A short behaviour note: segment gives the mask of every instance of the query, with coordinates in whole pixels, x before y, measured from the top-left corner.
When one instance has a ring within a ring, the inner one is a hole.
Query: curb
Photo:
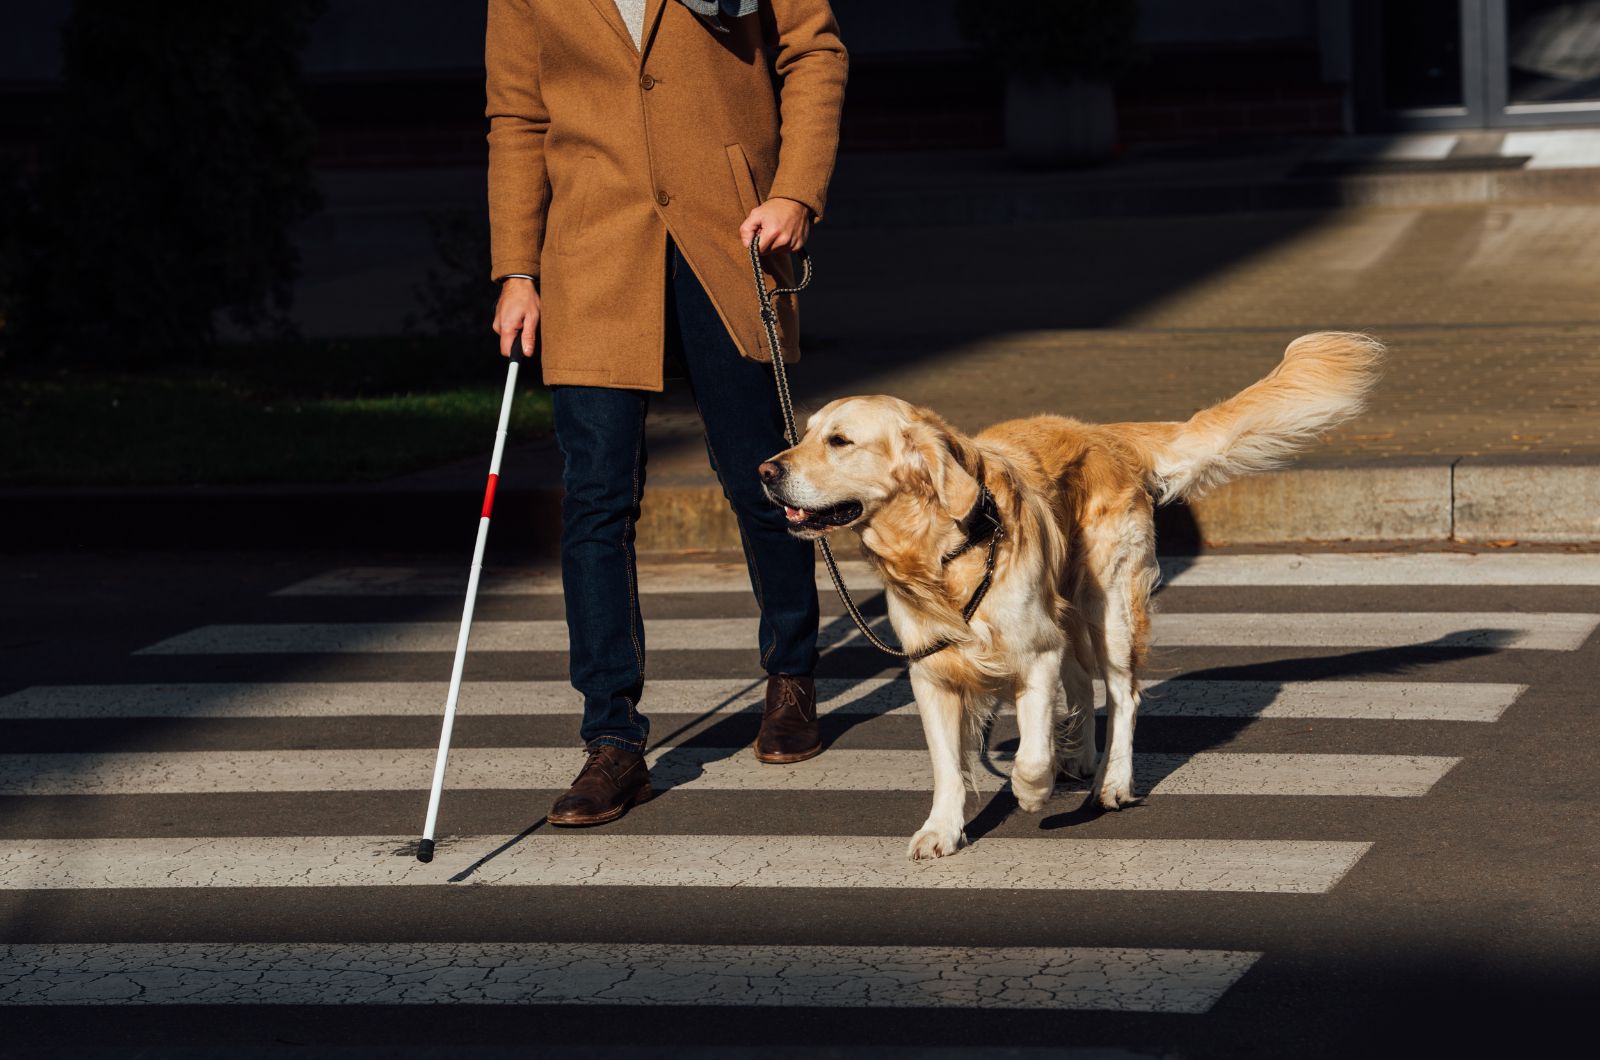
[[[1453,536],[1476,540],[1509,539],[1544,542],[1600,541],[1600,465],[1550,464],[1533,460],[1465,458],[1453,466]]]
[[[1398,463],[1298,467],[1241,479],[1192,502],[1161,509],[1157,533],[1165,546],[1248,545],[1340,540],[1398,542],[1513,540],[1546,543],[1600,542],[1600,461],[1555,463],[1531,457],[1442,457]],[[365,488],[319,487],[153,489],[105,491],[30,489],[0,493],[7,511],[26,514],[0,522],[0,544],[13,549],[49,550],[92,547],[181,549],[354,547],[374,550],[469,551],[482,501],[478,491],[435,489],[397,490],[376,486]],[[664,483],[648,489],[636,537],[639,551],[739,548],[738,527],[717,484]],[[552,489],[503,490],[497,498],[495,546],[515,552],[554,555],[560,537],[560,493]]]

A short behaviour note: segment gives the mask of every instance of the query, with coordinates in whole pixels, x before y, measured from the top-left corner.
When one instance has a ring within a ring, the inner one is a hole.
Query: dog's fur
[[[787,509],[792,533],[807,540],[852,527],[886,586],[891,625],[908,652],[946,638],[953,646],[910,664],[910,677],[932,759],[935,789],[932,811],[909,845],[916,859],[950,855],[962,847],[966,786],[980,735],[997,708],[1014,703],[1021,735],[1010,784],[1022,810],[1041,810],[1059,773],[1092,779],[1090,801],[1112,811],[1133,802],[1132,736],[1139,699],[1138,671],[1148,648],[1150,597],[1157,580],[1153,505],[1193,496],[1239,475],[1275,467],[1324,431],[1358,413],[1375,379],[1383,347],[1363,334],[1323,332],[1297,338],[1268,377],[1186,421],[1093,425],[1056,415],[1001,422],[972,437],[960,434],[934,413],[888,396],[840,398],[811,416],[803,439],[762,467],[770,498]],[[984,546],[943,561],[966,540],[961,523],[977,501],[980,480],[993,492],[1004,525],[991,588],[968,625],[960,611],[984,573]],[[1107,688],[1107,752],[1097,757],[1091,676],[1100,675]]]

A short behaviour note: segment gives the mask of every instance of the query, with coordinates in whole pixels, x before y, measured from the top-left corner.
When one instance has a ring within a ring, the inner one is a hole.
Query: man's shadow
[[[704,775],[708,766],[747,751],[759,731],[765,679],[759,679],[656,740],[667,747],[652,766],[652,785],[660,798]],[[819,727],[824,753],[855,727],[912,702],[909,691],[902,686],[864,687],[873,677],[864,672],[872,667],[856,665],[858,653],[876,651],[851,643],[824,653],[816,676],[836,686],[843,681],[844,695],[834,688],[826,714],[819,711]],[[854,623],[846,613],[827,619],[819,634],[824,643],[838,644],[853,633]],[[870,618],[879,618],[887,612],[881,590],[856,600],[859,609]],[[832,669],[849,669],[851,674],[835,676],[827,672]],[[874,631],[882,635],[881,622],[874,622]]]

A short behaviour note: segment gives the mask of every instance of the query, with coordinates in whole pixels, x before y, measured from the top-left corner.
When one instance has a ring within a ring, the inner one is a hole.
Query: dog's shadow
[[[1316,680],[1354,679],[1405,675],[1438,663],[1483,657],[1503,652],[1515,633],[1504,629],[1467,629],[1434,640],[1398,647],[1360,650],[1336,655],[1281,659],[1263,663],[1209,668],[1176,675],[1171,679],[1189,681],[1223,681],[1248,683],[1240,692],[1244,700],[1231,705],[1235,713],[1227,717],[1175,719],[1188,726],[1194,738],[1182,740],[1183,750],[1142,760],[1135,782],[1141,797],[1117,814],[1145,808],[1150,793],[1194,755],[1223,747],[1275,702],[1288,684]],[[1008,783],[988,799],[966,826],[968,842],[973,844],[1005,823],[1019,807]],[[1043,832],[1089,824],[1111,814],[1086,794],[1075,808],[1041,817],[1036,827]],[[1096,718],[1098,746],[1104,751],[1105,740],[1103,713]],[[1015,751],[1015,739],[995,744],[993,751]],[[1075,790],[1089,786],[1086,781],[1058,777],[1058,789],[1064,778]],[[985,757],[984,767],[1003,776]],[[1285,670],[1295,672],[1292,680],[1283,677]]]

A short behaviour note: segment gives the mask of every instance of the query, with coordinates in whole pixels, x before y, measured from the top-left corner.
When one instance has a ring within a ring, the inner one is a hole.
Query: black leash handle
[[[799,437],[795,423],[793,405],[777,329],[777,319],[772,296],[799,292],[809,286],[813,277],[813,269],[809,253],[803,250],[795,252],[801,263],[801,277],[795,286],[767,290],[761,261],[758,231],[749,244],[750,258],[784,423],[786,440],[791,447],[798,444]],[[912,653],[889,644],[875,634],[848,592],[827,539],[818,538],[826,568],[838,596],[860,633],[873,647],[893,657],[914,661],[923,659],[951,646],[953,642],[944,638]],[[998,528],[990,543],[983,579],[962,613],[969,623],[992,581],[996,549],[1000,535]]]

